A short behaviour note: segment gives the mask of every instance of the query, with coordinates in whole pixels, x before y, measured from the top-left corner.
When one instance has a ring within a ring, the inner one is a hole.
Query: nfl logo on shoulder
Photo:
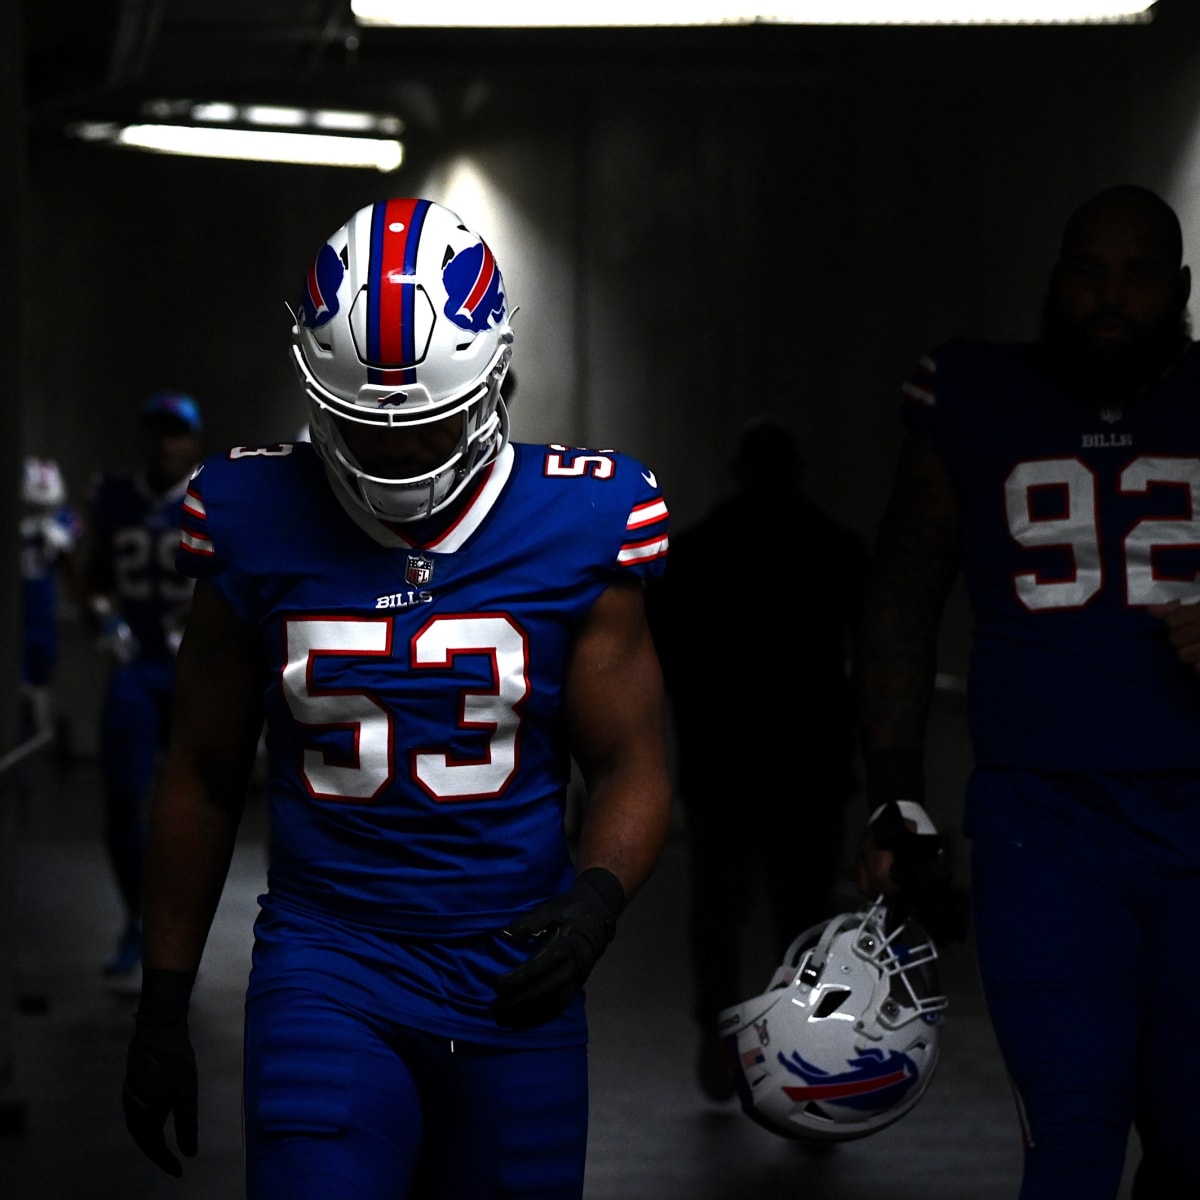
[[[420,554],[409,554],[407,560],[405,575],[405,581],[412,586],[424,586],[430,582],[434,568],[434,564],[432,560]]]

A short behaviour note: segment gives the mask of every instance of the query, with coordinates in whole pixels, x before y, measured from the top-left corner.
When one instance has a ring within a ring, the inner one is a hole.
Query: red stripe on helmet
[[[846,1098],[881,1090],[902,1083],[911,1077],[908,1073],[902,1070],[887,1075],[856,1081],[832,1082],[824,1085],[786,1086],[782,1089],[789,1098],[796,1101],[828,1100]]]
[[[488,246],[481,240],[483,254],[477,279],[463,306],[467,312],[473,314],[487,292],[496,272],[496,265],[494,257]]]
[[[404,286],[409,239],[413,228],[413,215],[418,201],[406,198],[387,201],[383,206],[382,223],[378,243],[378,258],[374,265],[377,275],[375,282],[377,291],[376,324],[378,363],[398,366],[411,360],[413,339],[411,286]]]

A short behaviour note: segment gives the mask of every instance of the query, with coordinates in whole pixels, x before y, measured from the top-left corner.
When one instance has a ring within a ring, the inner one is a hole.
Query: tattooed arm
[[[952,487],[928,435],[910,431],[902,449],[889,502],[880,525],[864,609],[856,676],[857,705],[868,778],[868,798],[872,812],[889,800],[923,801],[922,750],[935,677],[938,633],[946,600],[960,568],[960,515]],[[874,847],[868,838],[860,859],[859,882],[865,892],[889,891],[890,852]]]
[[[889,502],[880,525],[865,603],[857,687],[864,742],[867,752],[896,747],[921,747],[934,681],[938,631],[945,602],[960,567],[960,523],[957,503],[948,479],[928,436],[910,432],[902,449]]]

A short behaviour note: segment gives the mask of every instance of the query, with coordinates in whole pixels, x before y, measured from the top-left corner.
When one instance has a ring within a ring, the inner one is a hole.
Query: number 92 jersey
[[[234,450],[206,461],[191,482],[178,561],[182,572],[211,579],[241,619],[256,628],[265,661],[272,849],[267,904],[318,913],[348,927],[387,931],[436,946],[482,931],[498,931],[514,914],[565,888],[573,874],[563,827],[570,761],[562,708],[565,672],[572,638],[601,592],[619,580],[645,581],[665,566],[668,512],[651,471],[624,454],[509,443],[482,474],[468,503],[449,528],[422,543],[410,539],[422,526],[371,526],[339,503],[310,444]],[[527,949],[477,966],[480,982],[518,962]],[[483,983],[462,1004],[483,1022],[491,992]],[[466,1036],[462,1026],[451,1024],[444,1032]]]
[[[962,519],[964,577],[975,618],[968,696],[976,760],[980,765],[1052,769],[1132,770],[1200,766],[1200,678],[1178,661],[1161,620],[1146,611],[1154,603],[1200,600],[1200,351],[1194,345],[1170,375],[1125,409],[1086,406],[1060,389],[1046,372],[1040,347],[955,340],[926,355],[903,388],[905,421],[931,435],[958,498]]]

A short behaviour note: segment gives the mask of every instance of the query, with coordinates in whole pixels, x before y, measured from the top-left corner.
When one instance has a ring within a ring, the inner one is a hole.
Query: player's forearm
[[[858,716],[864,752],[897,747],[920,748],[923,744],[935,679],[937,630],[936,621],[896,605],[882,604],[870,613],[857,652],[855,675]]]
[[[87,596],[108,595],[116,591],[116,579],[113,567],[113,551],[109,540],[93,533],[91,542],[79,570],[80,585]]]
[[[945,604],[960,567],[960,522],[956,499],[929,439],[913,434],[905,444],[888,508],[881,523],[859,622],[855,661],[855,685],[859,724],[865,752],[894,747],[922,747],[936,673],[938,633]]]
[[[665,712],[662,676],[645,616],[641,589],[627,585],[611,587],[599,597],[573,650],[567,678],[567,713],[573,754],[585,779],[587,797],[577,865],[580,872],[592,867],[603,867],[617,876],[628,899],[642,885],[659,858],[669,822],[671,792],[665,752]]]
[[[200,780],[171,770],[169,763],[164,769],[151,812],[144,887],[143,914],[144,931],[143,960],[146,967],[191,972],[197,971],[211,924],[223,889],[236,840],[244,792],[231,782],[218,800]]]
[[[602,867],[612,872],[620,882],[627,898],[631,898],[647,879],[657,863],[665,843],[670,821],[671,795],[670,781],[664,769],[649,767],[589,783],[584,820],[581,831],[577,865],[579,873],[591,867]]]
[[[911,515],[892,512],[884,522],[861,612],[855,658],[855,689],[863,747],[867,751],[893,747],[918,747],[922,746],[935,680],[939,630],[946,599],[957,570],[956,544],[949,533]]]

